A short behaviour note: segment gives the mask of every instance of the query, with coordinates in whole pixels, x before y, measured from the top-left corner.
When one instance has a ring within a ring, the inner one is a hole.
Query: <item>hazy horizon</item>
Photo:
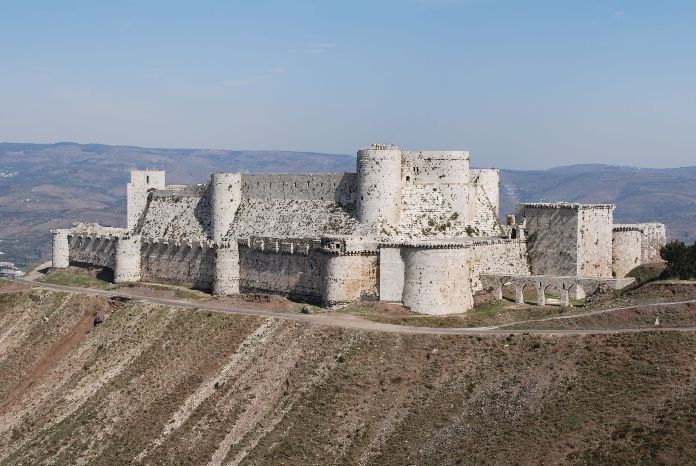
[[[408,149],[469,149],[473,165],[525,170],[589,163],[661,168],[691,166],[696,158],[696,36],[696,3],[686,1],[652,2],[607,1],[567,2],[541,1],[530,3],[490,0],[383,0],[365,1],[267,0],[255,2],[171,1],[99,3],[70,0],[52,4],[30,1],[7,0],[0,6],[0,58],[4,67],[0,77],[0,140],[34,143],[74,142],[152,148],[294,151],[353,155],[357,149],[372,142],[391,142]]]

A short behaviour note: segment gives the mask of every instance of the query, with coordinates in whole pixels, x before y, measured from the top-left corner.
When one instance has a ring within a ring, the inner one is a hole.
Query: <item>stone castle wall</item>
[[[356,183],[357,175],[353,173],[339,173],[337,174],[241,174],[241,191],[243,197],[249,199],[272,200],[278,199],[287,200],[311,200],[333,202],[345,206],[354,206],[357,190]]]
[[[618,224],[613,226],[612,251],[613,273],[619,278],[623,277],[634,268],[643,264],[661,262],[660,250],[666,243],[665,225],[656,223],[643,223],[641,224]]]
[[[210,243],[202,242],[180,243],[160,241],[157,242],[146,240],[142,243],[141,253],[142,281],[166,283],[186,286],[207,291],[212,290],[214,274],[214,251]]]
[[[59,267],[80,262],[112,268],[116,282],[141,280],[179,284],[223,294],[259,291],[332,304],[358,300],[402,301],[419,312],[434,313],[462,312],[472,306],[472,293],[482,289],[481,274],[611,277],[612,266],[623,274],[630,264],[655,260],[664,241],[664,226],[640,224],[640,235],[634,234],[634,226],[612,231],[613,205],[523,204],[517,214],[527,220],[502,227],[499,216],[500,173],[495,169],[471,169],[467,151],[403,151],[392,145],[377,145],[358,151],[356,173],[328,174],[263,174],[213,173],[207,185],[165,186],[164,171],[133,171],[128,188],[128,230],[83,225],[67,231],[54,230],[54,263]]]
[[[578,266],[576,275],[589,278],[605,278],[612,277],[612,245],[613,205],[596,205],[589,208],[579,208],[578,251]]]
[[[363,299],[377,299],[377,255],[350,254],[342,255],[325,253],[318,241],[252,237],[239,242],[240,288],[241,292],[263,292],[281,294],[292,298],[332,304]]]
[[[502,234],[499,226],[500,184],[500,174],[498,169],[473,169],[471,172],[471,181],[470,224],[477,229],[478,235],[483,236],[496,236]]]
[[[147,210],[139,223],[139,227],[136,231],[145,238],[152,238],[173,241],[204,241],[212,236],[212,232],[210,200],[210,190],[208,185],[193,185],[189,186],[169,186],[165,189],[151,192]]]
[[[664,224],[656,223],[645,223],[639,224],[642,228],[643,232],[642,253],[641,261],[644,263],[650,263],[661,262],[662,260],[660,253],[661,248],[666,244],[666,228]]]
[[[118,238],[113,236],[93,235],[85,234],[81,235],[73,234],[69,238],[69,259],[71,264],[88,264],[101,267],[106,267],[114,270],[116,265],[116,245]]]
[[[265,292],[278,294],[301,300],[307,300],[320,303],[322,299],[321,293],[322,279],[321,254],[310,244],[296,244],[291,254],[289,246],[285,253],[280,251],[282,245],[259,238],[247,244],[239,244],[240,284],[240,291],[245,292]]]
[[[52,231],[52,267],[59,268],[67,268],[69,265],[70,247],[68,238],[70,231],[69,229],[58,229]]]
[[[128,236],[120,237],[116,243],[115,254],[114,283],[131,282],[141,281],[141,248],[142,242],[140,236]]]
[[[380,299],[387,301],[403,301],[404,305],[417,312],[431,314],[442,314],[464,312],[473,306],[473,293],[483,289],[480,275],[493,273],[530,275],[525,241],[501,239],[489,239],[487,240],[475,240],[465,243],[440,243],[434,242],[429,245],[407,244],[384,245],[380,247],[379,282]]]
[[[606,205],[557,203],[547,204],[523,204],[518,207],[517,216],[526,218],[526,223],[530,266],[533,274],[562,276],[575,275],[586,277],[611,277],[612,265],[612,239],[613,205]]]
[[[209,186],[210,200],[211,234],[213,241],[220,242],[228,233],[233,220],[241,202],[242,179],[240,173],[214,173],[211,177]]]
[[[531,273],[528,258],[526,242],[517,240],[501,240],[476,241],[469,249],[470,254],[468,260],[472,290],[479,291],[483,289],[481,278],[481,274],[507,274],[528,275]]]
[[[405,274],[403,292],[403,304],[412,311],[425,314],[438,315],[454,312],[462,312],[473,307],[473,292],[466,260],[468,255],[467,250],[462,248],[450,249],[434,249],[415,247],[402,248],[402,256],[405,267]]]
[[[362,300],[379,300],[379,284],[378,280],[379,258],[378,254],[331,254],[323,253],[322,262],[322,285],[321,292],[324,303],[330,305]]]
[[[358,151],[357,158],[357,218],[361,223],[370,224],[377,224],[381,222],[394,226],[399,224],[401,213],[401,191],[402,157],[400,150],[391,147],[385,148],[369,148]]]
[[[642,233],[638,230],[625,230],[623,231],[613,231],[613,238],[612,263],[612,270],[615,277],[620,278],[624,277],[632,270],[641,264],[642,252]]]
[[[517,218],[526,218],[527,222],[528,254],[532,274],[542,274],[560,276],[575,275],[577,271],[578,255],[578,220],[577,209],[562,206],[555,208],[550,208],[544,205],[522,205],[516,212]]]
[[[135,170],[131,172],[131,182],[127,184],[127,229],[133,231],[137,226],[143,213],[147,209],[148,203],[148,194],[153,190],[165,189],[165,171],[143,170]]]

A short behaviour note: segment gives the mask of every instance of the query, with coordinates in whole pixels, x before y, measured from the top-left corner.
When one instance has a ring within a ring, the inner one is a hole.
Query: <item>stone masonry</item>
[[[657,224],[612,227],[613,205],[553,204],[522,204],[503,226],[499,213],[499,170],[470,168],[467,151],[404,151],[393,145],[374,144],[357,152],[357,173],[323,174],[270,174],[214,173],[207,184],[166,186],[164,171],[133,171],[128,186],[127,229],[111,228],[79,223],[72,229],[53,231],[53,266],[59,268],[82,264],[112,268],[116,282],[145,281],[181,284],[223,295],[251,292],[273,293],[329,305],[362,300],[401,302],[412,311],[427,314],[446,314],[464,312],[473,306],[473,294],[489,286],[502,286],[499,277],[578,277],[602,281],[624,273],[629,266],[657,260],[656,250],[664,243],[664,227]]]

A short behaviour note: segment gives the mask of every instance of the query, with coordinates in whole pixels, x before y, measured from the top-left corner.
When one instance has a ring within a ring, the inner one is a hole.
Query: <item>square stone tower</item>
[[[165,172],[160,170],[133,170],[131,173],[131,182],[127,184],[127,229],[132,232],[136,227],[141,216],[147,207],[148,192],[165,188]]]
[[[612,230],[614,205],[610,204],[533,203],[517,205],[517,215],[526,218],[529,261],[533,274],[565,276],[576,276],[590,278],[612,278]]]

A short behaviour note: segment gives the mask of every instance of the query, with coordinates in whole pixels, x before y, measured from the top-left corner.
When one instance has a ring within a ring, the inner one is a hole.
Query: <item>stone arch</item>
[[[586,290],[581,284],[577,283],[572,283],[569,287],[568,292],[569,290],[569,298],[570,302],[576,302],[581,301],[584,305],[584,301],[586,296]]]
[[[545,297],[545,304],[550,305],[558,305],[563,306],[563,301],[564,295],[566,291],[562,283],[555,282],[551,282],[545,284],[543,292]]]
[[[520,284],[522,292],[522,299],[523,303],[532,304],[537,304],[539,300],[539,293],[538,291],[539,287],[539,283],[530,281]]]
[[[517,286],[510,280],[503,280],[501,286],[502,295],[502,299],[510,301],[516,301],[516,294]]]

